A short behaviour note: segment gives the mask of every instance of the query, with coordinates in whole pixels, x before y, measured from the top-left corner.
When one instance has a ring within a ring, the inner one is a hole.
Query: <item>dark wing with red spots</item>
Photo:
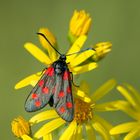
[[[38,110],[42,108],[47,104],[48,104],[48,103],[50,99],[53,94],[54,89],[55,85],[55,80],[56,82],[55,78],[54,69],[53,67],[49,67],[44,73],[40,80],[38,82],[32,90],[26,100],[25,105],[25,110],[29,112],[37,111]]]
[[[68,69],[66,69],[62,75],[56,75],[56,84],[55,89],[56,89],[54,93],[53,99],[54,101],[53,100],[53,105],[55,108],[60,117],[67,121],[67,122],[71,122],[73,120],[74,116],[74,108],[72,92],[71,80],[70,73]]]

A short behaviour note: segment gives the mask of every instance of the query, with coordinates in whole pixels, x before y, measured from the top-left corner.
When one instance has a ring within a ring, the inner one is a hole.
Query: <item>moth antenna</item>
[[[36,34],[43,36],[41,37],[45,37],[44,38],[50,45],[58,54],[62,55],[51,43],[44,34],[40,33],[38,33]]]
[[[76,52],[69,54],[65,55],[68,56],[73,55],[79,53],[90,50],[97,51],[93,48],[86,48],[86,49]]]

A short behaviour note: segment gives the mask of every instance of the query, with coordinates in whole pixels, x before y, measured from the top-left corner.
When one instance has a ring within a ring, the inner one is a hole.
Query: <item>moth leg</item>
[[[47,68],[44,68],[40,74],[36,74],[37,76],[41,76]]]
[[[73,76],[72,72],[70,72],[71,76],[71,79],[72,83],[75,87],[79,87],[79,86],[75,84],[73,80]]]

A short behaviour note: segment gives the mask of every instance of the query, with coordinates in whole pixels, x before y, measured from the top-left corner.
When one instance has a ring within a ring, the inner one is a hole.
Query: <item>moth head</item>
[[[61,56],[60,54],[60,60],[65,61],[66,61],[66,55],[62,54]]]

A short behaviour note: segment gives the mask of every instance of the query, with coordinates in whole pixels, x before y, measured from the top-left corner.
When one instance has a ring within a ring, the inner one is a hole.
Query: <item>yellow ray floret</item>
[[[35,133],[34,137],[38,139],[47,134],[53,131],[59,127],[60,126],[64,124],[65,123],[67,123],[65,121],[60,118],[53,120],[46,124],[39,130]]]
[[[52,62],[50,58],[41,50],[36,46],[34,44],[30,43],[26,43],[24,46],[27,51],[29,52],[37,59],[42,63],[47,64],[45,65],[50,65]]]

